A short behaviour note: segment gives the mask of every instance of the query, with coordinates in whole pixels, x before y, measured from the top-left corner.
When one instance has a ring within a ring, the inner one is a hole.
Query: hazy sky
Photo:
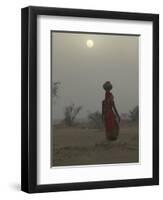
[[[112,91],[118,111],[121,113],[127,112],[137,105],[138,105],[138,83],[139,57],[138,46],[139,37],[137,36],[112,35],[96,34],[71,33],[53,32],[52,35],[52,83],[57,81],[61,82],[58,93],[59,97],[57,98],[55,106],[52,112],[53,119],[63,118],[64,107],[72,103],[78,106],[82,104],[83,108],[78,117],[81,118],[86,117],[89,112],[101,111],[101,103],[104,98],[105,93],[102,86],[105,81],[111,81],[113,85],[113,89]],[[89,48],[86,44],[88,39],[93,41],[93,47]]]

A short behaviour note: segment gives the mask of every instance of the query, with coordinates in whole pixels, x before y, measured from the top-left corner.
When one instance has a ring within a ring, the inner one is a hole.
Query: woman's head
[[[110,91],[112,89],[112,85],[110,81],[106,81],[103,85],[104,90],[106,91]]]

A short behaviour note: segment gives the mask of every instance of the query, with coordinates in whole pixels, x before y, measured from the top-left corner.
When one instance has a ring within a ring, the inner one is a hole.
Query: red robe
[[[118,125],[116,120],[116,116],[114,112],[113,111],[113,107],[114,99],[112,93],[108,91],[106,91],[105,96],[105,98],[102,103],[102,112],[104,117],[104,121],[106,134],[107,137],[112,137],[113,133],[115,136],[115,131],[117,132]]]

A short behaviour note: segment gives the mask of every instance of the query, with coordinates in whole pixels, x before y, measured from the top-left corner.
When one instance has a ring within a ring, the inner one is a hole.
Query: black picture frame
[[[136,186],[159,185],[159,15],[157,14],[134,13],[122,12],[104,11],[60,8],[40,7],[30,6],[22,9],[21,14],[21,78],[22,76],[21,85],[21,147],[21,190],[30,193],[62,191],[75,190],[92,189],[106,188],[125,187]],[[39,185],[37,183],[37,15],[65,16],[91,18],[134,20],[141,21],[151,21],[153,24],[153,178],[128,179],[124,180],[100,181],[55,184]]]

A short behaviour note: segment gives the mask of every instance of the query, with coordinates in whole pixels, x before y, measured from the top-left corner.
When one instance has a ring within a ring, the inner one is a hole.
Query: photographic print
[[[29,193],[46,192],[123,187],[155,185],[159,185],[159,15],[157,14],[77,9],[42,7],[30,6],[22,9],[21,16],[22,21],[21,28],[21,111],[21,190]]]
[[[51,31],[51,140],[51,164],[53,167],[60,166],[94,165],[105,164],[139,163],[139,140],[140,136],[139,129],[139,35],[134,35],[107,33],[65,32],[61,31]]]

